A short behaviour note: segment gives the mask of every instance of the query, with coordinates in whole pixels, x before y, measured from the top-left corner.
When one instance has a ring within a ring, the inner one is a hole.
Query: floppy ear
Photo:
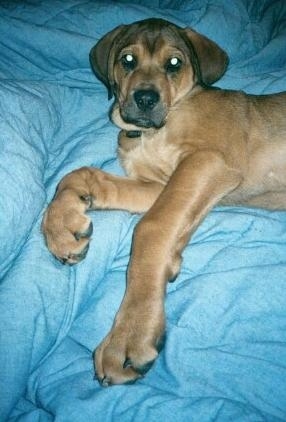
[[[114,83],[112,71],[113,66],[114,52],[115,41],[117,37],[125,26],[122,25],[117,27],[113,30],[100,39],[97,43],[91,50],[89,55],[90,59],[91,66],[95,74],[100,81],[104,83],[108,90],[108,99],[111,99],[113,95],[113,85]]]
[[[206,37],[189,28],[183,29],[183,31],[193,46],[198,59],[201,76],[202,82],[208,85],[212,84],[220,78],[224,73],[227,67],[229,61],[226,52],[220,48],[217,44]]]

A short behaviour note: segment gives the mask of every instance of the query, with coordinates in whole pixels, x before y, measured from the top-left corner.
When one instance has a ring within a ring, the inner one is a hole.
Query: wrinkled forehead
[[[147,25],[136,25],[138,26],[127,28],[126,32],[122,34],[118,43],[116,43],[117,57],[125,53],[134,52],[140,55],[157,56],[158,58],[162,55],[168,54],[172,54],[172,52],[181,51],[182,54],[187,55],[187,48],[185,42],[175,29],[169,26],[158,27],[154,25],[153,26]]]

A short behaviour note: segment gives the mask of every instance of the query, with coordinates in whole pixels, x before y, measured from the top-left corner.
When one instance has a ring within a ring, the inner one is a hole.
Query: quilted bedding
[[[167,334],[166,346],[150,372],[134,385],[103,388],[94,380],[91,353],[109,329],[122,298],[133,230],[140,216],[118,211],[92,213],[94,232],[88,257],[75,267],[62,266],[46,249],[40,227],[43,211],[53,195],[58,182],[67,172],[84,165],[96,166],[117,174],[123,173],[116,158],[117,130],[108,120],[108,104],[106,89],[92,74],[89,64],[89,50],[101,36],[117,25],[153,16],[165,18],[183,26],[191,26],[214,40],[226,50],[230,57],[229,69],[217,85],[224,88],[242,89],[250,93],[270,93],[286,90],[286,2],[282,0],[185,0],[123,1],[62,0],[2,1],[0,5],[0,327],[0,420],[19,421],[107,422],[148,421],[286,421],[286,213],[256,209],[219,207],[213,210],[196,232],[185,251],[182,269],[176,282],[168,286],[166,298]]]

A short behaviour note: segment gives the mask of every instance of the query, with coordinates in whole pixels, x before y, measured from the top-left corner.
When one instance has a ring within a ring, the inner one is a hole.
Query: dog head
[[[226,68],[228,61],[227,55],[217,44],[189,28],[183,29],[165,20],[152,18],[126,25],[122,25],[116,28],[103,37],[92,49],[90,53],[90,59],[92,67],[96,75],[107,87],[110,99],[115,95],[115,101],[112,112],[112,119],[120,127],[127,130],[133,130],[145,128],[159,128],[164,125],[169,109],[193,89],[197,85],[210,85],[222,76]]]

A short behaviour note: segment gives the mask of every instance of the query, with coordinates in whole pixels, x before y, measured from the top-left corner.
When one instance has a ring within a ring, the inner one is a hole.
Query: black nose
[[[142,111],[152,110],[158,102],[160,98],[160,97],[159,93],[153,90],[139,90],[134,93],[134,97],[137,107]]]

